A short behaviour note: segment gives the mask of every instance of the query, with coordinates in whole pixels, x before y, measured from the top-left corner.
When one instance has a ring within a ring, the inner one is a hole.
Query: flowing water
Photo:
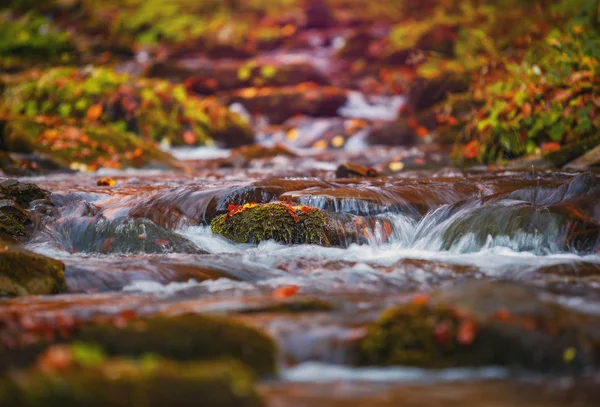
[[[251,169],[204,170],[199,160],[192,174],[158,171],[134,171],[110,173],[118,182],[113,189],[95,186],[96,174],[59,175],[26,179],[52,191],[53,207],[41,205],[32,209],[39,214],[36,233],[27,248],[64,261],[70,293],[65,295],[3,300],[0,313],[26,313],[33,319],[52,321],[62,317],[89,318],[132,310],[139,314],[200,312],[231,313],[270,332],[280,344],[281,379],[261,385],[271,405],[396,405],[392,400],[406,399],[407,405],[455,405],[459,400],[476,403],[522,387],[535,394],[545,379],[526,374],[516,380],[508,370],[493,368],[432,371],[407,368],[354,368],[352,347],[382,310],[409,297],[463,279],[513,279],[539,287],[556,302],[582,312],[600,315],[600,179],[592,173],[536,172],[490,172],[449,170],[405,172],[379,179],[335,180],[333,173],[322,168],[335,162],[310,153],[300,159],[306,162],[301,169],[290,159]],[[289,246],[269,241],[256,245],[236,244],[212,234],[206,221],[231,204],[247,201],[266,202],[285,198],[363,220],[363,237],[343,247]],[[289,285],[299,286],[298,298],[315,298],[335,304],[335,312],[278,313],[260,312],[273,302],[272,290]],[[505,394],[497,402],[477,405],[512,405],[513,400]],[[377,148],[362,153],[377,160]],[[541,405],[553,395],[524,405]],[[343,161],[351,152],[338,152],[337,160]]]

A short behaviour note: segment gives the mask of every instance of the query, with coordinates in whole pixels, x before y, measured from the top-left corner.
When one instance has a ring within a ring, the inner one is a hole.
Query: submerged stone
[[[28,251],[17,246],[0,242],[0,296],[43,295],[54,294],[66,291],[66,286],[64,274],[64,264],[59,261]]]
[[[73,252],[96,253],[184,253],[199,254],[206,253],[184,237],[147,219],[122,219],[110,220],[100,216],[91,218],[74,218],[57,221],[52,227],[61,237],[58,243],[65,249]]]
[[[466,283],[437,293],[429,299],[418,298],[414,301],[385,311],[360,343],[360,351],[363,365],[407,365],[423,367],[444,367],[498,365],[511,366],[548,372],[581,372],[597,364],[600,347],[598,333],[593,331],[600,321],[596,317],[577,313],[546,300],[533,289],[516,283],[487,281]]]
[[[39,360],[35,369],[18,372],[0,382],[0,407],[24,407],[59,406],[63,407],[100,406],[105,407],[130,405],[153,407],[188,406],[205,405],[209,406],[256,407],[264,405],[261,398],[255,391],[253,374],[242,364],[233,360],[225,360],[210,362],[175,362],[148,355],[136,360],[108,358],[99,349],[81,344],[71,346],[56,346],[49,349]]]

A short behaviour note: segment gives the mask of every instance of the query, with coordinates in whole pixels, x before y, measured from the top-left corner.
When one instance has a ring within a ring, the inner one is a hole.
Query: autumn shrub
[[[541,41],[532,45],[522,61],[508,61],[498,70],[482,77],[481,85],[474,88],[474,95],[486,103],[474,113],[464,133],[464,139],[470,143],[458,149],[456,157],[485,162],[491,162],[523,155],[556,150],[562,145],[575,143],[589,136],[596,135],[600,129],[600,100],[597,96],[600,92],[600,31],[594,23],[594,7],[582,10],[561,29],[555,28]]]
[[[228,146],[249,143],[253,138],[251,130],[243,120],[213,98],[202,99],[189,95],[184,85],[173,85],[166,81],[132,77],[107,68],[54,68],[43,73],[39,78],[27,80],[8,87],[4,93],[2,110],[12,115],[21,115],[27,117],[46,116],[57,117],[69,121],[101,124],[115,130],[134,133],[146,139],[177,145],[185,144],[196,145],[220,143]]]

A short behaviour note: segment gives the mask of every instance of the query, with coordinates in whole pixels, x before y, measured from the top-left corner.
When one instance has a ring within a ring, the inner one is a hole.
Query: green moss
[[[140,356],[149,352],[168,358],[181,361],[215,359],[213,358],[230,357],[240,360],[261,376],[273,375],[276,371],[276,345],[268,335],[257,329],[246,325],[233,319],[194,314],[172,317],[155,317],[148,319],[133,320],[124,327],[119,327],[109,324],[84,326],[72,334],[71,340],[99,345],[108,355]]]
[[[49,194],[47,191],[43,190],[34,184],[20,182],[13,179],[0,182],[0,194],[11,198],[19,205],[24,208],[28,207],[32,201],[48,198]]]
[[[322,211],[312,208],[303,212],[299,207],[294,208],[278,203],[272,203],[252,206],[232,215],[226,214],[218,216],[211,221],[211,231],[239,243],[257,243],[267,240],[272,240],[288,244],[317,244],[326,246],[330,244],[326,234],[326,218]],[[290,210],[296,214],[297,220],[290,214]]]
[[[364,365],[404,365],[433,368],[494,365],[518,367],[545,372],[581,372],[597,362],[598,344],[585,332],[587,324],[594,322],[548,305],[543,316],[513,316],[505,310],[505,317],[500,317],[495,314],[483,318],[477,318],[467,310],[443,304],[420,304],[412,303],[395,307],[384,312],[359,344],[360,363]],[[566,351],[574,357],[565,356]],[[538,302],[538,307],[545,306]]]
[[[254,377],[241,363],[231,360],[196,363],[178,363],[150,356],[146,356],[138,360],[108,359],[82,364],[73,359],[73,365],[64,370],[32,370],[14,375],[0,383],[0,406],[43,407],[95,406],[100,407],[122,406],[151,407],[188,406],[204,405],[213,406],[234,406],[255,407],[264,405],[261,399],[254,389]],[[72,351],[67,348],[59,350],[63,353]]]
[[[467,364],[464,355],[468,352],[469,346],[464,346],[458,343],[456,339],[457,330],[460,322],[456,316],[447,308],[411,304],[391,309],[383,313],[375,325],[371,327],[367,335],[360,344],[360,352],[363,363],[377,365],[404,365],[424,367],[444,367]],[[444,326],[447,331],[445,341],[437,340],[434,333],[437,326]]]
[[[25,235],[26,227],[30,222],[29,216],[11,199],[0,199],[0,234],[4,234],[13,237]]]
[[[14,296],[31,294],[40,295],[54,294],[66,291],[66,284],[64,274],[64,263],[20,248],[12,245],[0,244],[0,296]]]

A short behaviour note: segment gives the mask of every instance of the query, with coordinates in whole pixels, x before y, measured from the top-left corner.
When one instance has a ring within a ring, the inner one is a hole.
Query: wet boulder
[[[29,216],[16,202],[11,199],[0,199],[0,233],[6,236],[17,237],[25,234],[27,225],[31,223]]]
[[[317,244],[327,246],[331,244],[327,235],[327,217],[320,210],[307,206],[294,206],[290,203],[282,202],[264,204],[248,203],[239,206],[231,205],[228,212],[213,219],[211,223],[212,232],[239,243],[258,243],[262,241],[271,240],[288,244]]]
[[[406,365],[424,367],[443,367],[501,365],[550,372],[574,373],[581,372],[598,363],[600,351],[599,333],[593,331],[600,321],[596,317],[569,310],[549,300],[534,289],[515,283],[486,281],[464,283],[435,293],[431,298],[417,297],[413,302],[395,307],[384,312],[361,342],[360,349],[363,365]]]
[[[116,406],[130,405],[154,407],[185,406],[196,406],[201,399],[203,405],[258,407],[264,404],[255,390],[253,375],[244,365],[233,360],[209,362],[176,362],[149,355],[133,360],[107,357],[100,349],[82,344],[70,346],[56,346],[49,349],[39,358],[35,368],[19,372],[0,382],[0,407],[42,407]]]
[[[347,247],[353,243],[366,244],[371,236],[376,235],[381,237],[381,242],[385,242],[393,233],[393,225],[389,220],[372,217],[366,217],[356,216],[344,213],[329,213],[311,206],[301,205],[294,205],[290,202],[273,202],[265,204],[248,203],[243,205],[231,205],[228,212],[213,219],[211,223],[211,229],[213,233],[218,234],[238,243],[259,243],[266,240],[273,240],[287,244],[313,244],[325,246]]]
[[[64,263],[32,252],[11,244],[0,242],[0,296],[45,295],[60,293],[66,291],[66,285],[64,273]]]
[[[247,202],[266,203],[276,200],[285,192],[315,187],[323,187],[328,184],[324,181],[312,178],[272,178],[250,183],[235,184],[213,188],[186,188],[171,189],[163,193],[155,194],[141,201],[130,212],[130,216],[147,218],[162,226],[173,228],[180,226],[202,224],[208,224],[218,215],[227,213],[230,205],[242,205]]]
[[[517,189],[505,195],[495,196],[485,199],[475,199],[447,207],[435,214],[436,221],[442,235],[442,250],[475,251],[490,243],[509,247],[517,251],[529,251],[541,254],[562,252],[587,253],[595,252],[600,244],[600,224],[597,213],[599,207],[600,181],[590,173],[583,173],[557,186],[539,186]]]
[[[380,176],[379,172],[373,168],[362,166],[357,164],[349,163],[344,163],[339,166],[336,170],[336,178],[374,178]]]
[[[20,182],[14,179],[10,179],[6,180],[0,181],[0,194],[14,200],[20,207],[26,208],[35,200],[46,199],[49,195],[48,191],[43,190],[34,184]]]
[[[101,216],[90,218],[67,218],[58,220],[47,233],[53,234],[56,241],[62,248],[73,252],[96,253],[185,253],[200,254],[205,252],[179,234],[156,224],[150,220],[141,218],[109,220]]]
[[[34,201],[47,199],[50,195],[48,191],[43,190],[34,184],[27,183],[23,183],[13,179],[0,180],[0,234],[7,238],[12,238],[24,236],[32,222],[30,215],[25,209]]]

